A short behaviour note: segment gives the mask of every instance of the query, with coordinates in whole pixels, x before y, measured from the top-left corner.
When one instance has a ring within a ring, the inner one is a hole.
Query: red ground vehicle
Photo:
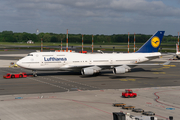
[[[133,93],[133,91],[129,89],[126,89],[125,92],[122,92],[122,96],[128,98],[132,97],[136,97],[138,95],[135,93]]]
[[[79,53],[87,53],[87,51],[79,51]]]
[[[23,76],[23,78],[27,77],[27,74],[23,72],[17,74],[9,73],[2,77],[7,79],[10,78],[22,78]]]

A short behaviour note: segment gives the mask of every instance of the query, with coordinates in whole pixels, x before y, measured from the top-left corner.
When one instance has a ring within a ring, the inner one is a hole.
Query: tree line
[[[66,34],[44,33],[39,33],[38,35],[34,33],[25,33],[27,32],[19,33],[15,33],[12,31],[4,31],[0,32],[0,42],[27,42],[28,40],[32,40],[35,42],[41,42],[41,37],[43,40],[43,42],[51,42],[55,43],[58,42],[60,43],[62,38],[63,43],[64,42],[66,42]],[[104,35],[100,35],[96,34],[98,35],[94,35],[94,43],[126,43],[128,39],[128,35],[126,34],[122,34]],[[69,43],[81,43],[82,41],[82,35],[80,34],[68,34],[68,39]],[[136,41],[136,43],[143,43],[147,41],[152,35],[137,34],[135,35]],[[172,43],[173,42],[177,42],[177,36],[168,35],[163,37],[163,42],[168,43],[168,42]],[[92,35],[84,35],[84,43],[90,44],[92,41]],[[132,43],[134,42],[134,34],[130,34],[129,40],[131,44]]]

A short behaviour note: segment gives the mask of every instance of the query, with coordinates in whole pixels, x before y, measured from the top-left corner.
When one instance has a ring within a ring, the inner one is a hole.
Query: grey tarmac
[[[3,75],[7,73],[14,73],[25,72],[32,75],[31,71],[20,68],[9,68],[9,62],[13,60],[17,62],[17,56],[11,56],[12,59],[8,60],[3,59],[4,56],[0,56],[1,64],[4,65],[0,67],[0,103],[0,119],[4,120],[8,119],[9,120],[32,120],[36,119],[41,120],[80,120],[78,119],[87,120],[113,120],[112,112],[118,112],[122,111],[126,113],[130,113],[133,115],[142,115],[139,113],[134,113],[129,110],[125,110],[120,107],[113,107],[112,103],[124,103],[135,106],[135,108],[141,108],[147,111],[152,111],[156,113],[156,117],[165,120],[170,116],[174,116],[174,120],[180,118],[180,104],[179,100],[180,96],[180,75],[179,73],[180,65],[178,60],[165,66],[142,66],[144,68],[136,67],[130,72],[123,74],[114,75],[111,70],[102,71],[99,75],[87,76],[81,76],[79,72],[44,71],[38,72],[38,77],[33,77],[10,79],[3,79]],[[126,89],[133,89],[138,94],[138,98],[122,98],[121,93]],[[153,63],[165,62],[162,60],[153,61]]]

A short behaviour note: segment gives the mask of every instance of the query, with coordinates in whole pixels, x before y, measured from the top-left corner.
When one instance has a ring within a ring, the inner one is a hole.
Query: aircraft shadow
[[[57,76],[55,75],[59,76],[58,75],[64,76],[71,75],[81,75],[81,73],[79,72],[58,72],[48,73],[44,73],[40,72],[42,73],[37,73],[37,76],[52,76],[50,75]],[[32,75],[32,73],[27,74],[30,75]]]
[[[130,72],[143,72],[141,71],[146,72],[161,72],[163,71],[159,71],[155,70],[157,71],[152,70],[148,70],[141,68],[133,68],[133,70],[132,68]]]
[[[112,79],[116,79],[127,78],[139,78],[152,79],[158,79],[158,77],[147,77],[135,76],[113,76],[109,77]]]
[[[82,75],[79,77],[83,78],[96,77],[101,76],[101,73],[95,73],[97,74],[89,75]]]
[[[64,76],[71,75],[69,76],[73,75],[71,76],[76,75],[82,77],[80,78],[85,78],[94,77],[103,76],[110,77],[112,79],[125,78],[129,77],[127,78],[133,77],[128,75],[126,76],[125,76],[122,74],[118,74],[114,75],[112,71],[102,71],[99,73],[91,75],[81,75],[81,73],[79,72],[63,71],[59,72],[59,71],[55,72],[39,72],[38,71],[37,76],[52,76],[50,75],[57,76],[55,75],[59,76],[58,75]],[[160,71],[146,70],[142,68],[136,68],[132,69],[130,72],[124,74],[130,74],[136,72],[143,72],[141,71],[146,72],[162,72]],[[32,75],[32,73],[27,73],[28,75]],[[144,77],[137,77],[139,78],[143,78]],[[149,78],[150,77],[146,77],[144,78]],[[135,78],[134,76],[133,78]]]

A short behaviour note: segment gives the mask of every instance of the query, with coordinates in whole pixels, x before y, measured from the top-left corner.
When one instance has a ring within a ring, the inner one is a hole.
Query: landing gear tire
[[[15,78],[14,74],[13,76],[12,74],[11,78]]]
[[[31,71],[33,72],[33,76],[36,77],[37,77],[37,72],[35,71]]]
[[[176,56],[177,59],[180,59],[180,57]]]
[[[37,77],[37,74],[32,75],[35,77]]]

